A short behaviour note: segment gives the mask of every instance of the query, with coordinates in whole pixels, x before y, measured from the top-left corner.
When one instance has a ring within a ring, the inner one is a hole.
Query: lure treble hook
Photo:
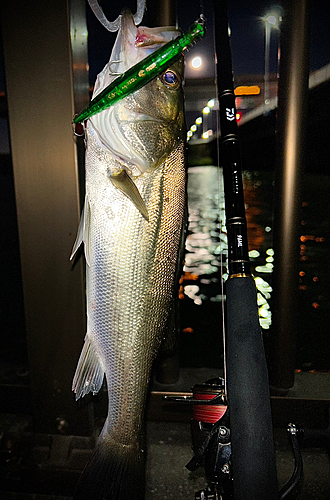
[[[97,0],[87,0],[94,14],[100,22],[107,30],[111,32],[115,32],[119,30],[121,23],[121,13],[116,20],[112,22],[107,19],[104,13]],[[145,0],[137,0],[137,11],[134,15],[134,21],[136,26],[140,24],[142,20],[144,14],[145,8]]]

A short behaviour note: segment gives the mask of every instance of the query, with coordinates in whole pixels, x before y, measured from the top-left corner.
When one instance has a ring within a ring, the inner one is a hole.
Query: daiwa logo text
[[[234,108],[226,108],[226,116],[227,120],[232,121],[235,119],[235,112]]]

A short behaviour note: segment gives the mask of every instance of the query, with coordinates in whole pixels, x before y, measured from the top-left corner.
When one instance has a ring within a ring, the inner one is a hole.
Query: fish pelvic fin
[[[108,435],[99,440],[98,444],[95,449],[89,462],[86,466],[81,476],[75,491],[74,500],[144,500],[145,496],[145,454],[139,445],[137,441],[128,445],[116,442]]]
[[[75,373],[72,385],[72,389],[76,396],[76,401],[90,392],[95,394],[99,391],[102,385],[104,376],[104,372],[99,359],[93,347],[90,339],[88,335],[86,335],[85,340]]]
[[[76,239],[71,253],[70,260],[72,260],[81,244],[84,242],[84,248],[86,263],[90,266],[90,256],[91,252],[90,247],[90,222],[91,214],[89,201],[86,195],[84,205],[81,216]]]
[[[137,187],[134,182],[128,174],[125,169],[121,169],[118,173],[115,173],[110,176],[110,179],[114,186],[127,196],[138,210],[147,222],[149,221],[149,217],[147,208],[143,199]]]

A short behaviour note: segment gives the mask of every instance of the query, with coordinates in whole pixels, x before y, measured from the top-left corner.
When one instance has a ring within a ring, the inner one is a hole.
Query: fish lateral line
[[[92,116],[108,108],[127,96],[141,88],[161,73],[180,58],[183,52],[205,34],[205,20],[201,14],[199,20],[195,21],[191,27],[184,34],[169,42],[151,54],[119,76],[89,103],[79,114],[74,116],[73,120],[73,124],[78,124],[88,119]]]

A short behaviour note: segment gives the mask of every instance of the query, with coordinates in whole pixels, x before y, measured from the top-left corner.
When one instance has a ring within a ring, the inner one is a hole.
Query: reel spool
[[[222,399],[224,402],[225,392],[225,386],[224,379],[218,377],[201,384],[196,384],[192,389],[194,402],[199,401],[209,401],[217,398],[217,400]],[[204,424],[213,424],[222,418],[228,408],[224,403],[220,404],[210,404],[204,405],[195,403],[193,407],[193,419]]]

